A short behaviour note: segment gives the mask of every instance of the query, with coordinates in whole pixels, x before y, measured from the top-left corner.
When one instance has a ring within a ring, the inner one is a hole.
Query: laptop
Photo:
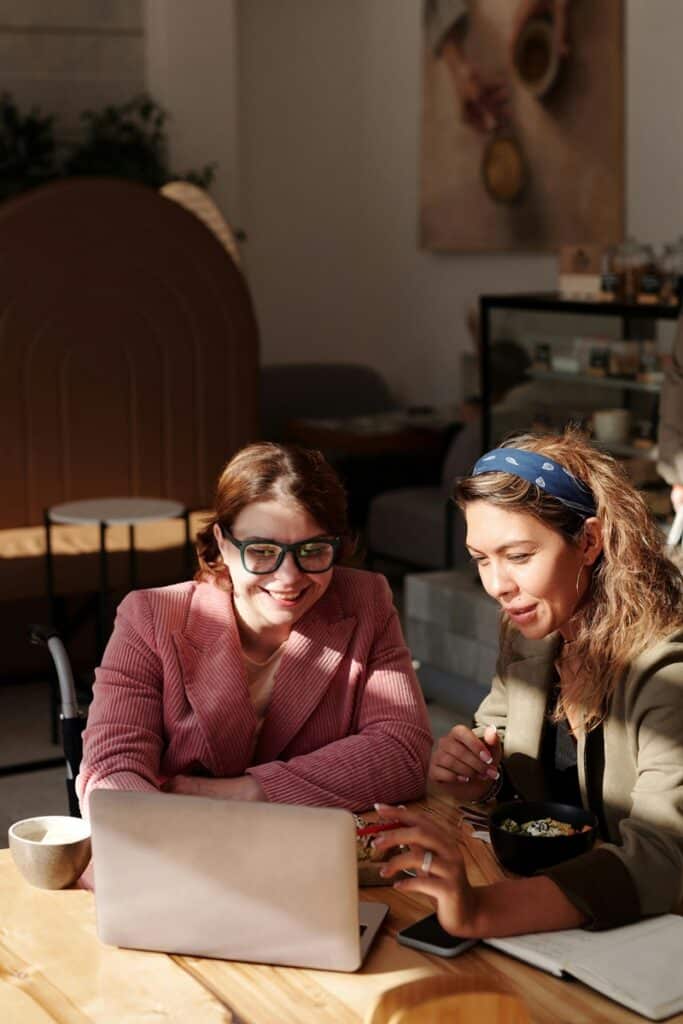
[[[348,811],[271,803],[228,801],[175,794],[95,790],[90,799],[97,930],[102,942],[123,947],[234,960],[354,972],[361,964],[389,908],[385,904],[359,901],[354,819]]]

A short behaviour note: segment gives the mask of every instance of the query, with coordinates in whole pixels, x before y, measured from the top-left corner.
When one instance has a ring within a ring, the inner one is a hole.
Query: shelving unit
[[[621,337],[625,340],[641,337],[644,321],[677,320],[681,307],[677,305],[612,303],[561,299],[557,293],[524,293],[505,295],[484,295],[480,299],[481,346],[482,435],[484,450],[491,446],[491,370],[492,314],[498,310],[512,310],[558,314],[579,314],[584,316],[617,318],[621,320]],[[571,373],[549,370],[530,369],[528,376],[534,380],[547,381],[549,385],[559,382],[602,387],[610,391],[658,394],[661,388],[658,383],[640,381],[628,378],[599,377],[583,373]],[[625,444],[609,444],[610,452],[623,457],[654,458],[650,451]]]
[[[587,374],[580,373],[576,374],[556,371],[540,371],[532,368],[527,372],[530,378],[542,381],[570,382],[583,383],[612,390],[625,391],[632,391],[657,394],[661,391],[661,384],[634,380],[629,378],[611,377],[597,377]]]

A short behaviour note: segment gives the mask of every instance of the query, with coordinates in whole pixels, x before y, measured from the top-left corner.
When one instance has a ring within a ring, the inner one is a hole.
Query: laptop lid
[[[90,800],[98,936],[105,942],[119,946],[262,963],[351,971],[358,968],[387,911],[385,904],[361,903],[368,918],[360,922],[354,820],[348,811],[270,803],[227,801],[175,794],[95,790]]]

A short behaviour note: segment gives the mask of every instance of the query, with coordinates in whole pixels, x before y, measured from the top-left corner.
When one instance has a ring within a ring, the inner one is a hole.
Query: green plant
[[[58,176],[57,149],[54,134],[54,116],[41,116],[41,112],[34,108],[27,114],[21,114],[10,94],[4,92],[0,97],[0,200]]]
[[[137,97],[119,106],[107,106],[101,111],[86,111],[80,116],[85,130],[82,142],[77,144],[66,161],[65,170],[67,175],[105,175],[139,181],[154,187],[160,187],[166,179],[166,142],[163,130],[166,114],[151,101],[144,97]]]
[[[139,182],[158,188],[171,179],[183,178],[205,188],[212,184],[216,164],[208,164],[198,170],[191,170],[182,175],[170,172],[167,159],[166,112],[147,95],[140,95],[118,106],[110,105],[99,111],[86,111],[81,116],[84,130],[82,140],[66,148],[60,161],[54,135],[54,116],[43,117],[35,110],[23,116],[9,94],[0,96],[0,200],[54,178],[83,175],[116,177]]]

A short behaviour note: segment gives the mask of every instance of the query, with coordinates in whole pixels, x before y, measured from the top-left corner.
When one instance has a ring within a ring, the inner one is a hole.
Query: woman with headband
[[[479,458],[471,475],[457,482],[454,496],[467,521],[467,545],[483,585],[503,609],[499,667],[490,692],[476,712],[474,730],[458,725],[439,741],[431,761],[430,777],[462,800],[492,801],[501,789],[529,800],[555,799],[589,808],[598,816],[603,845],[534,876],[475,887],[468,883],[456,842],[439,827],[412,811],[381,808],[402,821],[402,828],[378,836],[379,848],[404,844],[410,849],[391,859],[384,871],[390,878],[401,868],[417,869],[417,877],[395,883],[399,888],[432,896],[443,928],[462,936],[499,936],[577,927],[608,928],[677,909],[683,893],[683,579],[663,552],[663,539],[643,500],[614,458],[592,447],[578,432],[570,430],[561,436],[521,436]]]

